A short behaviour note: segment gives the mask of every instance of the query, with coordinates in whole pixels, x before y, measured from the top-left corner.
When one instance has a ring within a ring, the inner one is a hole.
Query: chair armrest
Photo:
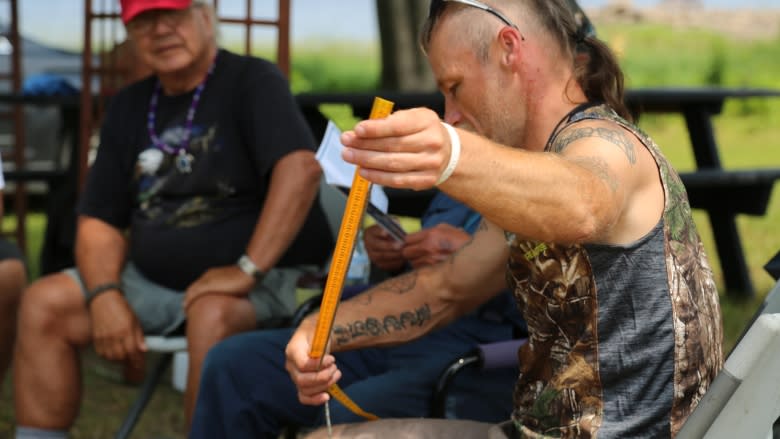
[[[290,322],[292,327],[297,327],[307,315],[319,308],[320,304],[322,300],[322,294],[318,294],[311,297],[302,302],[296,309],[291,318]]]
[[[145,338],[145,342],[149,351],[154,352],[163,352],[172,353],[182,351],[187,351],[187,340],[185,336],[181,335],[168,336],[148,335]]]
[[[478,352],[481,358],[481,366],[483,370],[487,370],[510,367],[516,367],[518,364],[518,357],[517,353],[519,348],[523,345],[527,343],[527,338],[521,338],[479,345]]]
[[[478,345],[475,349],[450,363],[440,375],[433,391],[431,407],[431,417],[440,418],[445,417],[446,401],[451,384],[455,377],[463,370],[470,367],[477,367],[483,370],[490,370],[517,366],[518,362],[517,351],[523,344],[527,343],[527,338],[520,338]]]

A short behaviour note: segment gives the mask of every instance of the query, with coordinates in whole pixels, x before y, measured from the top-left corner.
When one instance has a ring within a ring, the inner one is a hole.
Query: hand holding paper
[[[341,130],[331,121],[329,121],[324,135],[322,141],[316,154],[316,159],[320,162],[326,181],[329,185],[346,188],[351,186],[356,166],[346,162],[341,158],[341,152],[344,147],[340,141]],[[371,191],[370,202],[383,213],[387,213],[389,201],[381,186],[374,184]]]

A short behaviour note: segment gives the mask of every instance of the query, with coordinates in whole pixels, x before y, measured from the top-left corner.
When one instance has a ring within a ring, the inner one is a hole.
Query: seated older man
[[[186,0],[122,0],[122,18],[138,56],[155,74],[123,89],[112,101],[102,128],[98,153],[79,204],[75,268],[39,279],[23,295],[20,317],[20,336],[15,359],[15,397],[18,437],[65,437],[78,412],[80,396],[79,350],[92,342],[99,356],[143,367],[145,334],[186,333],[190,360],[184,406],[189,419],[194,404],[202,360],[211,345],[232,334],[249,330],[294,312],[296,281],[307,270],[321,267],[329,255],[334,241],[317,199],[321,171],[314,155],[315,141],[278,67],[266,60],[236,55],[217,47],[215,13],[208,4]]]

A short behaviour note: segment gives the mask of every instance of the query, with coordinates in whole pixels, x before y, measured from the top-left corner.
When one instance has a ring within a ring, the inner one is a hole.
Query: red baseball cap
[[[122,10],[121,15],[122,21],[126,24],[136,16],[146,11],[154,9],[186,9],[192,4],[192,0],[120,0]]]

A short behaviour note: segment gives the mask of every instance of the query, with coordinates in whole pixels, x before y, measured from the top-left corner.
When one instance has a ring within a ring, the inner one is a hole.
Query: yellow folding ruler
[[[311,358],[320,359],[325,355],[345,279],[370,192],[370,182],[361,176],[358,168],[355,172],[352,185],[348,197],[322,299],[319,315],[312,342],[310,353]],[[356,414],[370,420],[379,419],[376,415],[364,411],[345,394],[335,383],[328,388],[328,393],[351,411]],[[369,119],[378,119],[386,117],[391,113],[394,103],[377,97],[374,100]]]

